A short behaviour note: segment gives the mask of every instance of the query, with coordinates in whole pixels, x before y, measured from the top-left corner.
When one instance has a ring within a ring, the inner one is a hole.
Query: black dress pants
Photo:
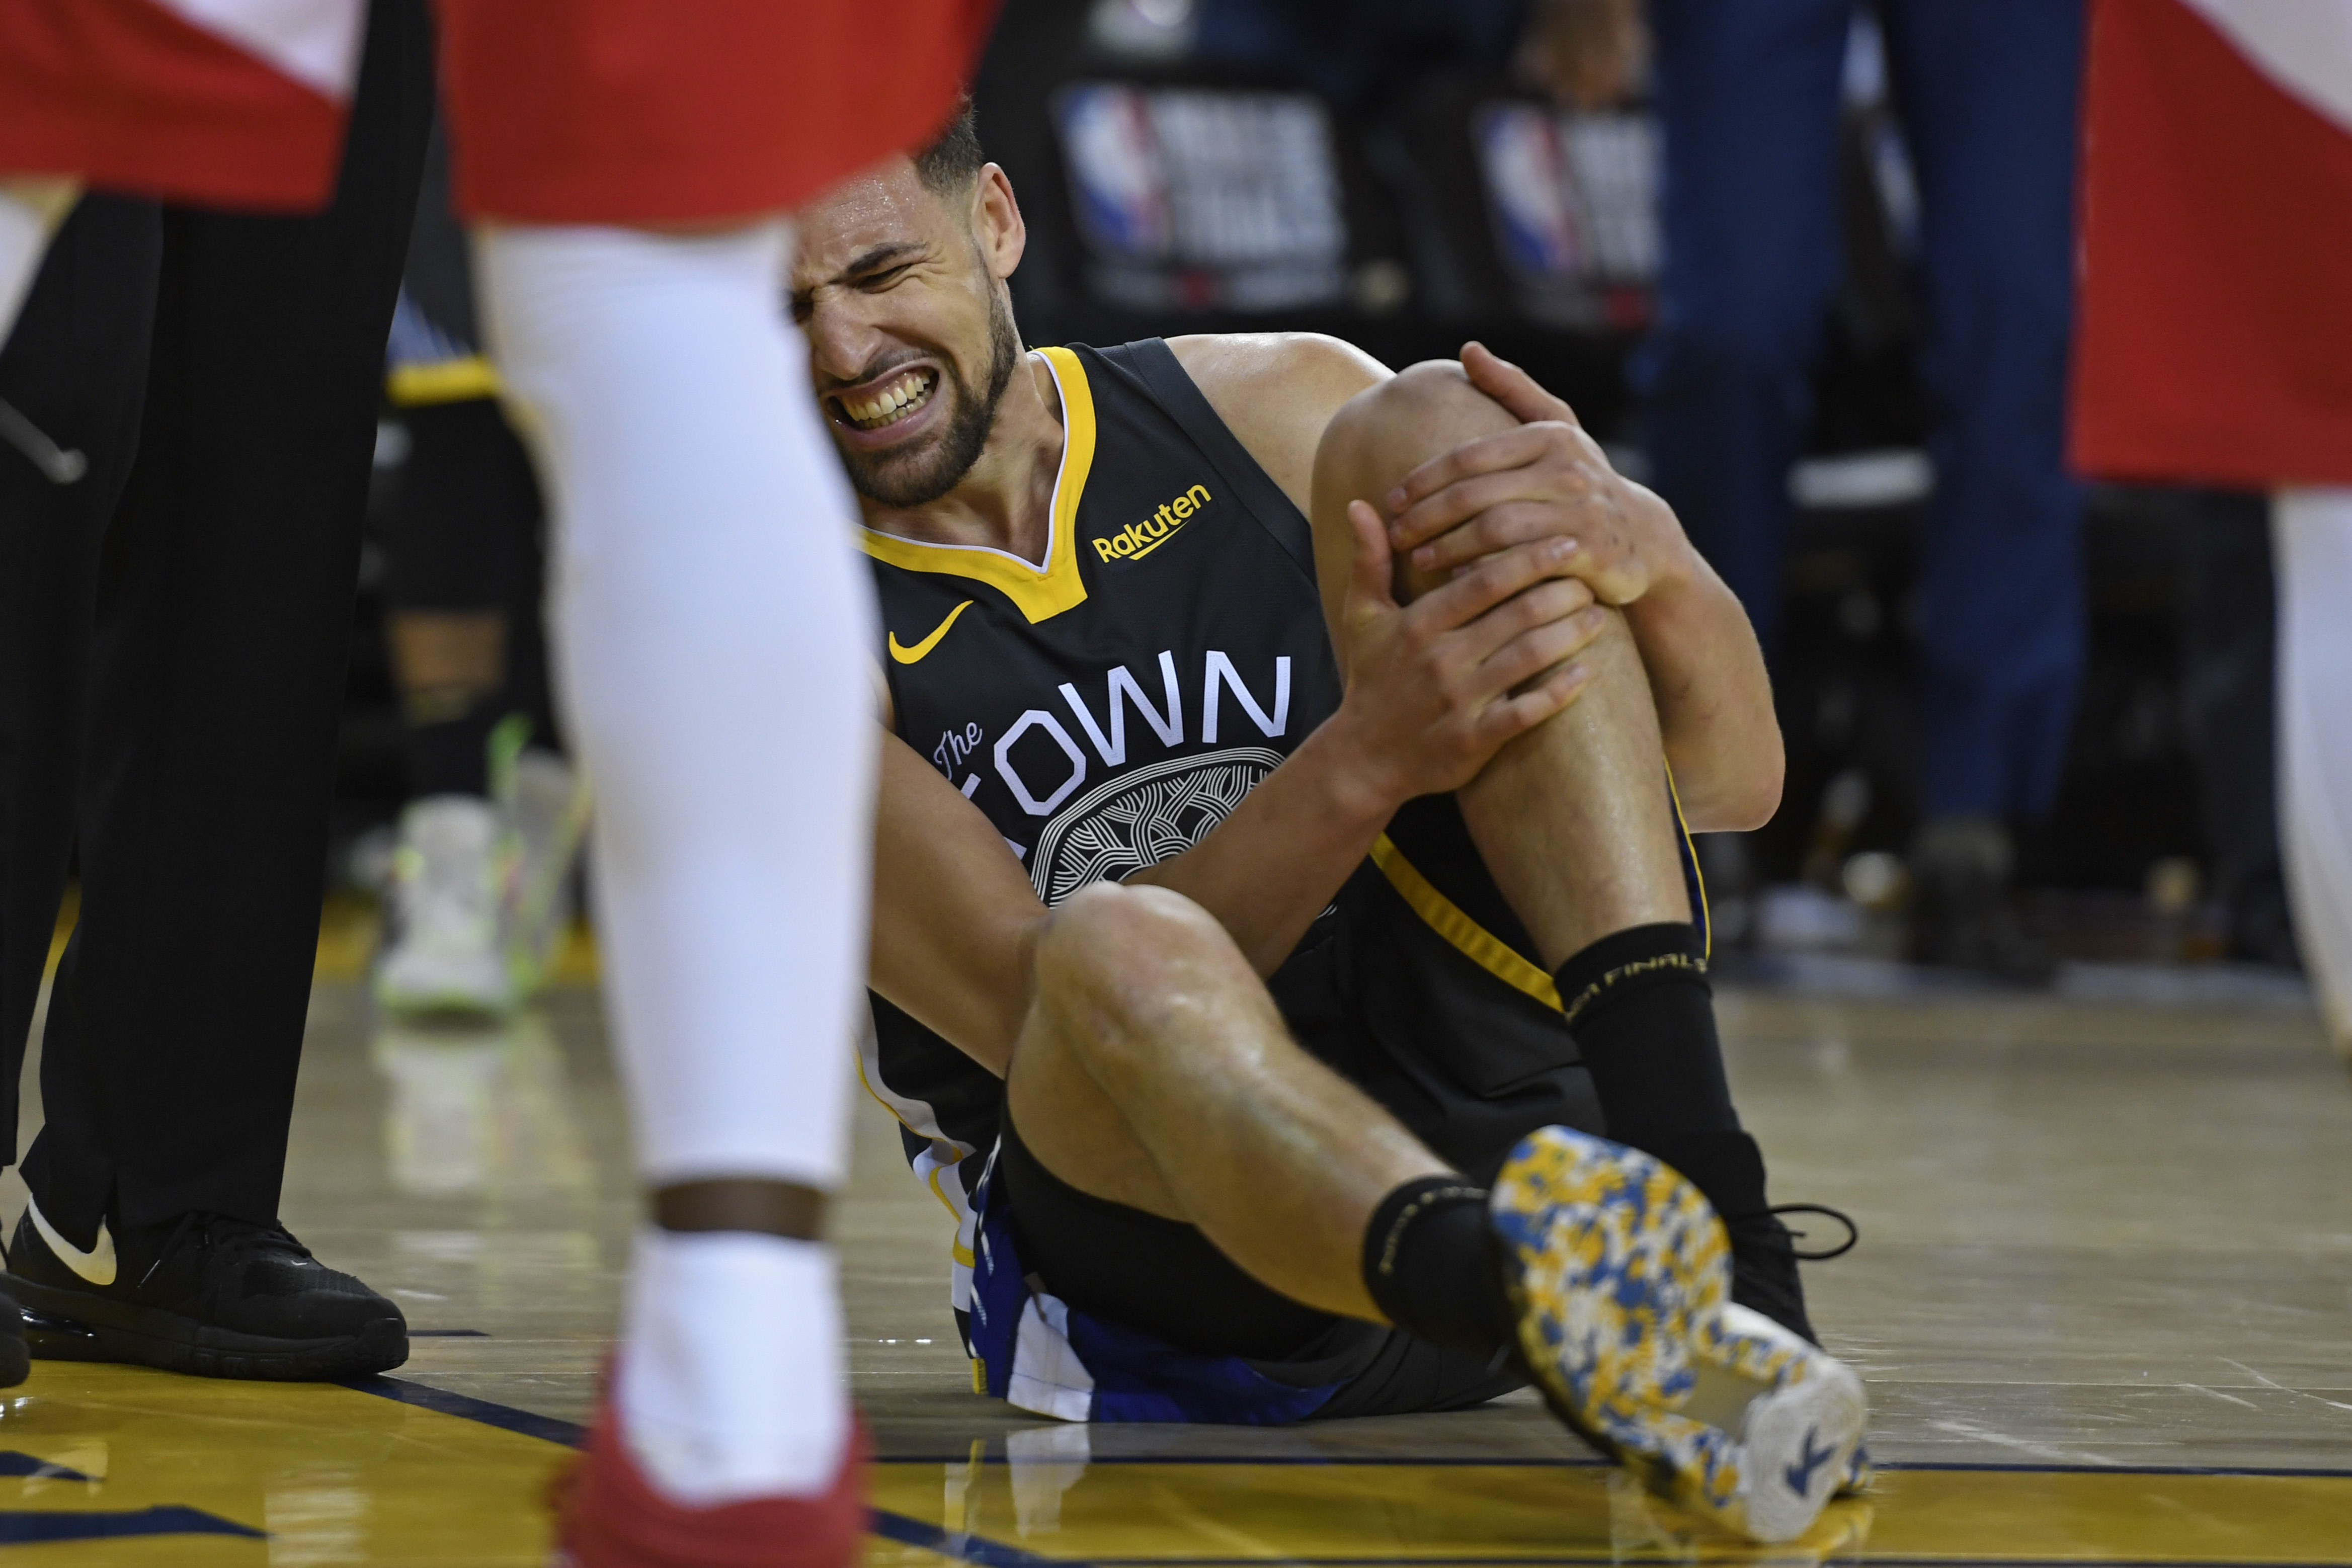
[[[76,484],[58,486],[12,447],[0,447],[0,1125],[13,1140],[21,1055],[70,854],[78,839],[83,894],[79,924],[58,969],[44,1040],[45,1125],[23,1168],[46,1217],[70,1240],[88,1246],[104,1217],[131,1230],[202,1208],[266,1224],[276,1217],[316,941],[340,716],[385,340],[415,204],[432,106],[432,43],[422,0],[376,0],[336,196],[316,217],[239,216],[90,197],[61,232],[0,363],[0,394],[90,467]]]

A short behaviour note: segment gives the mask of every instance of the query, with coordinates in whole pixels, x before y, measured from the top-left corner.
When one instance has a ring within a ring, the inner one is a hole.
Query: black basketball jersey
[[[881,653],[900,736],[988,815],[1049,905],[1094,880],[1117,879],[1191,848],[1338,706],[1342,686],[1322,617],[1307,521],[1227,430],[1163,340],[1042,350],[1059,391],[1066,436],[1044,566],[988,548],[930,545],[866,531],[887,638]],[[993,1143],[1000,1082],[960,1051],[877,997],[866,1080],[938,1165]]]

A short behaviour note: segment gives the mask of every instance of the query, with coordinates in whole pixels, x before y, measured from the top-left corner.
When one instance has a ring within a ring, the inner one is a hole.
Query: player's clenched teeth
[[[845,398],[838,400],[846,418],[860,429],[872,430],[893,424],[921,406],[927,400],[938,379],[935,371],[917,371],[908,372],[869,399],[853,402]]]

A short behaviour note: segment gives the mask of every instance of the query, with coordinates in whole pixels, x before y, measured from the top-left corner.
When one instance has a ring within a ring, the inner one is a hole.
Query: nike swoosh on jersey
[[[911,647],[901,645],[894,632],[888,635],[887,643],[892,657],[901,664],[911,664],[920,661],[937,646],[961,613],[975,601],[968,600],[956,606],[937,628]]]
[[[102,1218],[92,1248],[85,1252],[66,1240],[49,1223],[35,1203],[28,1203],[27,1211],[45,1243],[77,1276],[94,1286],[104,1287],[113,1285],[117,1277],[117,1259],[113,1240]]]

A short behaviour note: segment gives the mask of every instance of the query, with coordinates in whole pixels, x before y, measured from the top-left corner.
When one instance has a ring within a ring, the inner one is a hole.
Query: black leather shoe
[[[407,1359],[406,1328],[400,1308],[354,1278],[324,1267],[281,1226],[263,1226],[214,1213],[191,1212],[176,1222],[124,1237],[119,1248],[103,1225],[89,1250],[78,1249],[46,1223],[37,1206],[29,1206],[7,1250],[7,1286],[24,1309],[24,1329],[31,1355],[50,1359],[133,1363],[198,1375],[265,1380],[337,1380],[386,1371]]]
[[[1731,1298],[1813,1343],[1820,1343],[1807,1312],[1799,1261],[1819,1261],[1843,1255],[1859,1239],[1853,1222],[1838,1210],[1813,1204],[1769,1205],[1766,1198],[1766,1174],[1759,1148],[1746,1132],[1721,1129],[1661,1141],[1649,1151],[1671,1165],[1707,1197],[1725,1228],[1731,1252]],[[1838,1221],[1848,1236],[1836,1247],[1800,1252],[1794,1242],[1804,1233],[1793,1233],[1780,1217],[1790,1213],[1814,1213]]]
[[[11,1387],[24,1382],[29,1374],[29,1354],[22,1316],[16,1301],[4,1291],[0,1291],[0,1387]]]
[[[1820,1343],[1807,1312],[1794,1242],[1786,1225],[1769,1210],[1738,1217],[1722,1217],[1732,1249],[1732,1301],[1760,1313],[1817,1346]]]
[[[1908,861],[1913,882],[1908,936],[1909,956],[1915,963],[1971,970],[2014,984],[2040,987],[2048,984],[2058,968],[2058,954],[2027,929],[2011,903],[2014,852],[2007,829],[1992,818],[1954,815],[1932,820],[1919,831]]]

